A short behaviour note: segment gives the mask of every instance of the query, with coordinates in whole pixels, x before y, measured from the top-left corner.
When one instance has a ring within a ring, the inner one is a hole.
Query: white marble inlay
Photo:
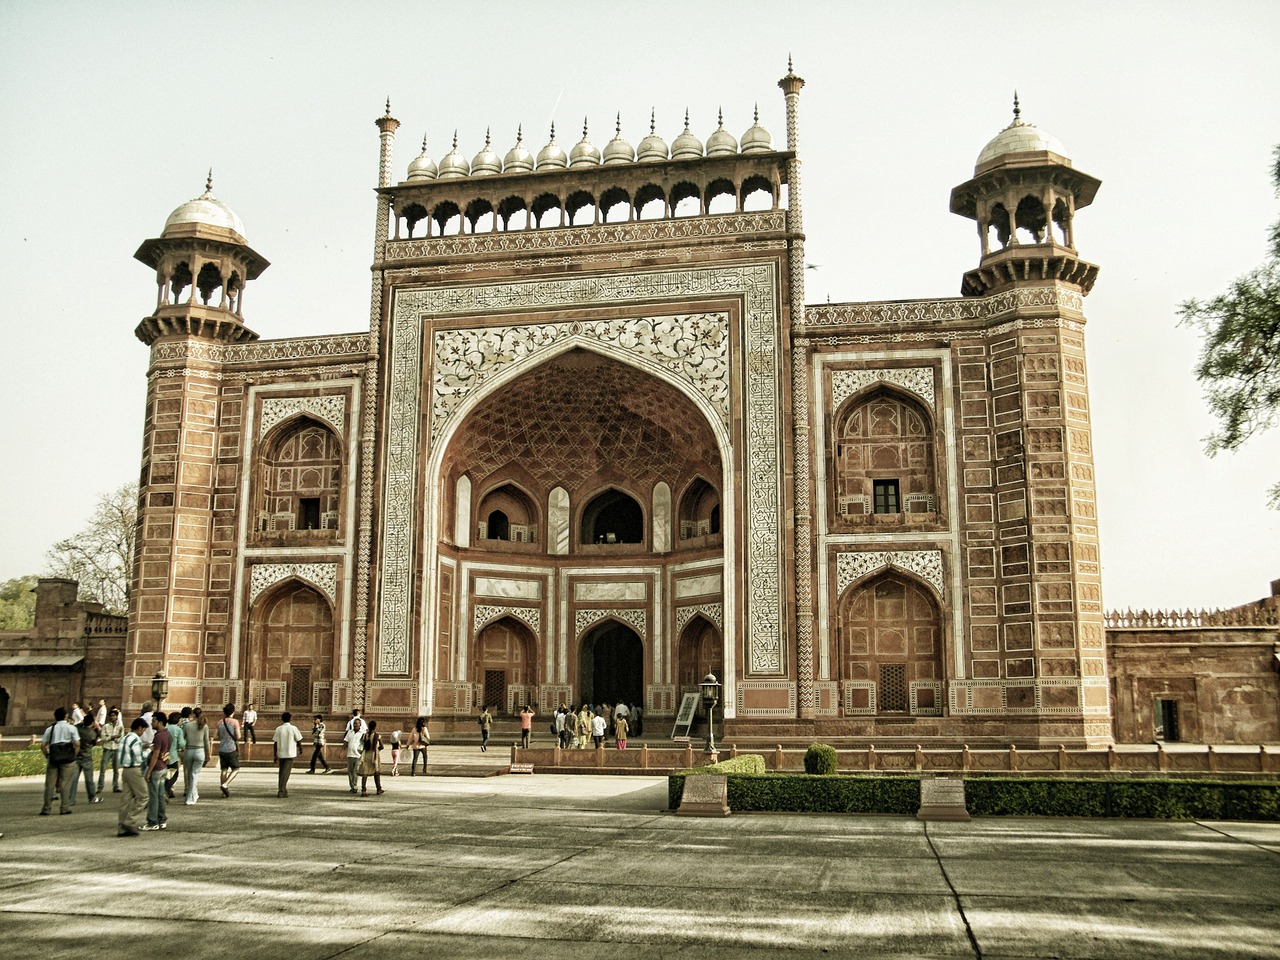
[[[474,592],[476,596],[529,600],[540,600],[542,596],[542,585],[540,581],[532,580],[486,577],[477,577],[474,582]]]
[[[717,573],[699,577],[677,580],[675,584],[675,596],[679,599],[690,597],[717,594],[721,591],[721,576]]]
[[[592,581],[581,581],[574,584],[574,600],[585,602],[620,601],[643,601],[647,596],[645,583],[636,582],[608,583]]]

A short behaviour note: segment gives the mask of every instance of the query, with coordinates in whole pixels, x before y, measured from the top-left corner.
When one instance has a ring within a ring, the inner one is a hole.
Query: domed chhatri
[[[491,132],[487,127],[485,142],[483,148],[474,158],[471,165],[471,176],[485,176],[498,174],[502,172],[502,161],[492,149],[491,144]]]
[[[407,180],[411,181],[436,179],[438,175],[438,168],[436,164],[428,154],[427,138],[424,134],[422,145],[422,152],[409,164],[407,176]]]
[[[186,226],[208,226],[232,231],[242,243],[246,239],[243,223],[237,214],[224,203],[216,198],[212,192],[212,173],[211,168],[207,177],[205,191],[197,197],[185,202],[173,211],[166,220],[162,236],[167,236]]]
[[[523,146],[522,131],[522,124],[518,128],[516,144],[507,153],[504,162],[504,171],[510,173],[525,173],[534,171],[534,156]]]
[[[564,151],[557,143],[555,137],[555,126],[553,121],[550,130],[550,140],[539,152],[537,159],[537,169],[565,168],[568,164],[568,159]]]
[[[743,135],[741,139],[741,152],[745,154],[770,151],[773,149],[771,136],[767,130],[760,125],[758,105],[756,105],[753,117],[753,124]]]
[[[638,145],[636,158],[638,162],[657,161],[666,161],[669,157],[669,149],[666,141],[656,134],[656,110],[652,110],[651,115],[650,134],[642,139]]]
[[[451,151],[442,158],[439,165],[438,179],[450,179],[466,177],[470,174],[470,167],[464,156],[457,149],[457,134],[455,130],[453,138]]]
[[[588,120],[584,118],[582,139],[573,147],[570,153],[569,167],[595,166],[601,164],[601,153],[588,139]]]
[[[718,115],[718,127],[709,137],[706,144],[706,155],[710,157],[734,155],[738,152],[738,142],[724,127],[723,112],[721,108]]]
[[[979,168],[1009,155],[1049,152],[1068,160],[1065,148],[1056,137],[1021,119],[1021,111],[1018,97],[1015,90],[1013,105],[1013,121],[982,148],[974,168]]]
[[[691,131],[689,121],[689,112],[686,107],[684,130],[673,141],[671,151],[671,159],[676,160],[696,159],[703,156],[703,144]]]
[[[616,117],[615,136],[606,144],[603,154],[603,164],[610,165],[635,162],[635,151],[631,144],[621,136],[620,113]]]

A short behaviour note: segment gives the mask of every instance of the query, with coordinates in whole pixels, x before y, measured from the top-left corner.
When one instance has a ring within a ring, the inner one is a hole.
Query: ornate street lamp
[[[162,670],[156,673],[152,679],[151,686],[151,694],[152,698],[155,703],[154,708],[156,712],[159,712],[161,704],[168,694],[168,679]]]
[[[701,694],[703,703],[706,709],[708,724],[708,729],[705,753],[710,759],[719,755],[714,742],[714,709],[719,700],[720,684],[714,674],[709,673],[701,682]],[[714,762],[713,758],[708,762]]]

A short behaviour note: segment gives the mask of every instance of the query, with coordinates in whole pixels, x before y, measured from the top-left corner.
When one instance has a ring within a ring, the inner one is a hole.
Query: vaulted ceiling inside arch
[[[708,423],[693,403],[668,384],[631,366],[585,350],[574,350],[548,361],[496,392],[471,413],[450,443],[445,466],[451,477],[466,472],[477,487],[515,467],[540,485],[539,496],[560,484],[573,495],[605,478],[620,478],[645,488],[665,480],[677,495],[682,484],[701,473],[720,486],[720,465],[716,442]]]

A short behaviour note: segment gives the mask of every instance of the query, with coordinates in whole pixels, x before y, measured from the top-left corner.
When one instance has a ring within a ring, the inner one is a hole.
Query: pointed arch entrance
[[[684,693],[699,690],[701,681],[710,672],[718,678],[724,678],[721,631],[706,618],[699,615],[692,618],[681,632],[677,654],[679,693]]]
[[[642,702],[644,685],[644,651],[642,642],[636,632],[626,625],[616,620],[606,620],[583,635],[579,652],[579,690],[584,701],[599,704],[624,702],[631,704]]]
[[[261,708],[329,709],[333,675],[335,632],[332,609],[323,595],[309,585],[293,580],[282,584],[256,604],[250,615],[250,639],[245,672],[251,689],[261,689],[260,700],[251,694]]]
[[[536,685],[535,666],[535,640],[528,627],[509,615],[483,626],[476,639],[472,681],[480,692],[482,702],[495,712],[504,713],[517,712],[525,703],[532,702],[532,693]]]

